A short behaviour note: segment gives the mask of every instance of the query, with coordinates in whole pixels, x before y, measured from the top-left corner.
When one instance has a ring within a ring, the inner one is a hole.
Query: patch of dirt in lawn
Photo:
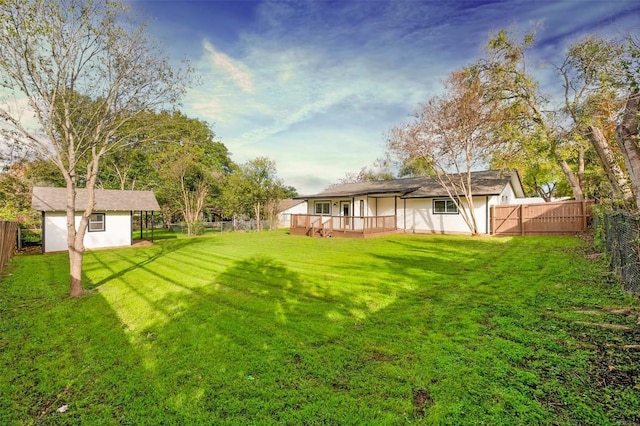
[[[413,391],[412,401],[414,408],[414,416],[417,418],[423,418],[429,408],[429,407],[433,405],[434,401],[432,397],[427,390],[423,389],[418,389]]]

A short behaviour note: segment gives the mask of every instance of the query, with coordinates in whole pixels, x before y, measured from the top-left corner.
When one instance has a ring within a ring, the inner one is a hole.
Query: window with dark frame
[[[92,213],[89,219],[88,228],[88,232],[101,232],[105,231],[105,213]]]
[[[364,200],[360,200],[360,217],[363,218],[365,217],[365,205]]]
[[[458,209],[454,201],[450,199],[433,199],[433,214],[459,214]]]
[[[315,214],[320,215],[329,215],[330,213],[331,202],[329,201],[316,201],[315,204]]]

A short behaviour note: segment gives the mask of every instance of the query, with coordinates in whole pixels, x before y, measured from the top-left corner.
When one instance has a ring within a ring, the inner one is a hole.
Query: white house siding
[[[469,227],[464,220],[462,214],[433,214],[433,198],[421,198],[419,199],[408,199],[399,201],[404,204],[398,206],[398,228],[403,229],[407,232],[424,233],[470,233]],[[495,203],[496,197],[477,196],[473,198],[474,210],[479,233],[489,233],[489,211],[488,207],[492,202]]]
[[[86,232],[84,240],[84,244],[87,249],[97,248],[127,246],[131,245],[132,239],[132,233],[131,214],[128,212],[95,212],[98,213],[105,213],[105,231],[101,232]],[[44,220],[44,252],[64,251],[68,249],[67,245],[66,214],[63,212],[46,212]],[[81,219],[81,215],[76,215],[75,223],[77,228]]]
[[[289,227],[291,224],[291,215],[300,214],[309,214],[308,209],[307,201],[303,202],[283,211],[278,214],[278,227]]]
[[[371,216],[371,210],[369,205],[370,199],[367,197],[354,197],[353,215],[357,217],[367,216]],[[365,208],[361,212],[361,204]]]
[[[515,202],[516,198],[513,188],[511,184],[507,184],[497,199],[497,204],[512,204]]]
[[[316,215],[315,210],[315,203],[330,202],[330,213],[328,216],[340,216],[340,207],[339,207],[341,199],[333,199],[328,198],[322,199],[314,200],[308,203],[308,213],[306,214],[312,215]]]
[[[392,216],[396,214],[396,201],[395,197],[389,197],[385,198],[379,198],[371,200],[377,205],[376,212],[376,216]]]

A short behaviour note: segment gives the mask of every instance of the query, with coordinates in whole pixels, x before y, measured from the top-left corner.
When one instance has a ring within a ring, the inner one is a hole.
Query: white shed
[[[95,189],[95,196],[96,202],[88,226],[83,245],[88,249],[127,246],[131,245],[133,241],[133,212],[152,212],[161,210],[152,191],[114,190],[107,190]],[[67,188],[33,187],[32,208],[41,212],[42,216],[42,248],[45,253],[67,250],[67,225],[66,216]],[[87,205],[88,193],[87,189],[77,189],[76,204],[76,229],[78,227],[83,209]]]

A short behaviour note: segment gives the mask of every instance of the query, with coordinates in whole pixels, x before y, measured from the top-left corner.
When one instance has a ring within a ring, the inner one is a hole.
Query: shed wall
[[[131,213],[128,211],[124,212],[105,212],[105,231],[101,232],[86,232],[84,240],[84,244],[86,249],[111,247],[128,246],[132,244],[132,232]],[[66,213],[62,212],[46,212],[44,218],[44,241],[43,252],[67,251]],[[76,215],[75,225],[77,229],[81,219],[81,215]]]

